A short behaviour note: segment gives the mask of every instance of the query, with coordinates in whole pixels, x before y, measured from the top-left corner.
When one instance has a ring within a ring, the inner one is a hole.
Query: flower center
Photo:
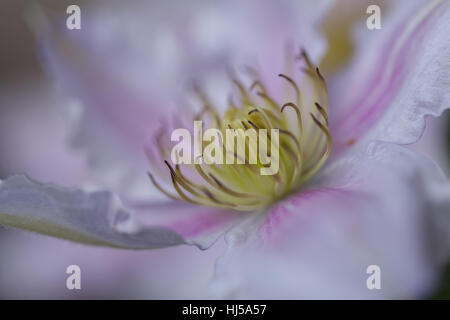
[[[206,161],[189,164],[174,164],[164,161],[170,173],[170,182],[174,192],[167,191],[149,172],[150,179],[159,190],[171,198],[201,205],[245,211],[257,210],[267,206],[304,184],[324,165],[331,151],[332,142],[328,127],[328,98],[326,82],[317,67],[312,64],[306,53],[303,49],[298,58],[304,62],[302,77],[302,91],[294,78],[284,74],[278,74],[294,97],[280,104],[270,95],[256,71],[251,71],[252,81],[248,89],[237,77],[231,76],[231,80],[239,92],[239,102],[235,103],[231,97],[228,102],[229,107],[222,117],[217,110],[201,90],[196,87],[196,92],[205,107],[195,116],[195,120],[211,119],[208,126],[217,129],[225,137],[227,129],[243,132],[250,129],[260,133],[263,129],[267,136],[267,144],[252,143],[251,138],[243,139],[246,148],[243,153],[234,148],[227,148],[227,142],[220,142],[224,155],[235,159],[234,164],[210,164]],[[278,150],[278,170],[272,174],[261,175],[261,169],[271,166],[260,156],[264,154],[271,155],[273,143]],[[160,158],[167,158],[167,151],[157,139]],[[201,155],[203,156],[206,148],[214,141],[202,144]],[[303,86],[307,87],[307,95],[304,94]],[[271,133],[273,128],[277,133],[276,137]],[[252,157],[257,161],[250,161]]]

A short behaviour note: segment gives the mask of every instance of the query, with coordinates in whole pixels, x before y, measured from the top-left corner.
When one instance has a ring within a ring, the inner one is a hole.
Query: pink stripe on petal
[[[373,75],[355,101],[349,103],[351,107],[339,106],[344,109],[337,119],[330,121],[336,150],[341,151],[351,145],[350,141],[356,141],[360,140],[379,123],[379,122],[389,109],[397,107],[393,103],[400,93],[408,84],[409,75],[415,70],[416,60],[420,58],[421,50],[426,40],[427,32],[436,26],[431,24],[435,15],[444,2],[435,1],[430,6],[428,2],[426,8],[421,8],[420,13],[412,17],[408,16],[399,24],[396,29],[384,43],[382,47],[371,48],[380,51],[378,58],[373,62],[376,67]],[[358,71],[357,67],[354,72]]]
[[[219,230],[224,228],[228,229],[231,225],[238,218],[239,214],[237,213],[221,210],[217,210],[210,208],[199,208],[198,210],[203,213],[196,214],[195,217],[187,217],[181,220],[177,220],[177,221],[168,225],[171,229],[179,233],[185,237],[195,237],[214,230]]]

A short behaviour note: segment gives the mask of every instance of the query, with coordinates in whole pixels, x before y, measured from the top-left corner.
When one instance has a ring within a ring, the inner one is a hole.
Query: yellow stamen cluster
[[[255,71],[251,72],[253,76],[251,85],[247,89],[241,81],[232,75],[231,80],[239,91],[240,100],[237,104],[231,98],[226,112],[222,117],[200,88],[195,89],[204,106],[194,119],[198,120],[209,116],[211,127],[219,129],[225,136],[225,129],[265,129],[269,132],[273,129],[279,129],[279,171],[273,175],[261,175],[259,169],[264,166],[259,160],[256,164],[249,164],[248,158],[251,152],[259,152],[255,150],[249,150],[252,145],[247,141],[244,165],[230,164],[211,164],[171,165],[168,161],[164,161],[170,173],[170,180],[175,192],[169,192],[158,183],[152,174],[149,174],[150,179],[159,190],[171,198],[201,205],[232,209],[242,211],[251,211],[263,208],[298,188],[312,177],[323,165],[331,152],[332,142],[328,127],[328,96],[326,83],[318,68],[312,64],[306,53],[302,51],[299,57],[306,63],[302,70],[307,76],[313,94],[309,104],[305,100],[297,83],[293,78],[284,74],[278,75],[295,94],[295,98],[280,105],[272,98]],[[167,151],[160,147],[160,157],[167,158]],[[235,151],[232,155],[236,158],[240,156]]]

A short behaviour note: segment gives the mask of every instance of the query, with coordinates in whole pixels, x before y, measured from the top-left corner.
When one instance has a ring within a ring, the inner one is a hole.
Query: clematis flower
[[[306,14],[306,1],[298,6],[288,2],[280,9],[267,1],[267,12],[256,11],[256,4],[236,3],[219,4],[221,14],[227,11],[253,13],[258,19],[235,19],[237,25],[219,38],[207,34],[203,39],[216,41],[204,58],[188,40],[183,57],[177,55],[177,47],[188,29],[182,22],[172,36],[160,38],[170,57],[190,78],[202,75],[213,85],[212,77],[227,73],[223,67],[240,61],[250,52],[257,62],[247,64],[245,77],[233,70],[228,78],[237,91],[225,104],[226,111],[220,111],[220,98],[230,91],[196,86],[199,109],[192,117],[182,115],[169,101],[174,89],[157,83],[170,81],[162,79],[147,79],[153,89],[144,95],[143,83],[127,86],[128,76],[139,82],[145,73],[137,68],[110,68],[123,58],[118,50],[106,56],[118,44],[103,34],[105,21],[87,17],[83,27],[95,35],[84,39],[81,34],[60,34],[41,21],[42,43],[47,60],[56,77],[84,105],[78,142],[88,148],[95,173],[107,173],[99,184],[109,189],[92,192],[39,183],[23,176],[11,176],[0,184],[0,223],[88,244],[134,249],[159,248],[189,243],[205,250],[220,236],[225,235],[227,250],[217,261],[212,290],[220,297],[249,298],[376,298],[419,297],[429,293],[437,283],[439,271],[448,260],[448,212],[450,189],[444,174],[430,159],[401,145],[417,142],[425,128],[425,116],[439,116],[449,104],[449,3],[445,1],[398,1],[391,9],[381,30],[376,33],[360,26],[358,38],[361,42],[346,69],[330,78],[316,64],[324,54],[324,43],[313,24],[324,13]],[[201,116],[209,126],[221,129],[232,128],[278,129],[280,133],[280,172],[271,176],[262,176],[255,169],[262,165],[210,165],[178,166],[168,162],[170,129]],[[367,290],[367,268],[376,264],[382,269],[382,290]],[[247,35],[248,25],[239,26],[239,21],[251,21],[264,39],[255,39]],[[231,50],[230,56],[221,56],[226,50],[215,51],[223,41]],[[304,48],[297,56],[287,43],[299,44]],[[284,18],[295,13],[300,15],[291,25]],[[212,31],[207,24],[193,29],[202,32]],[[187,63],[190,57],[200,57],[201,63]],[[160,193],[151,194],[151,182]],[[233,42],[240,35],[245,41]],[[142,30],[138,23],[134,30]],[[200,46],[208,48],[207,41]]]

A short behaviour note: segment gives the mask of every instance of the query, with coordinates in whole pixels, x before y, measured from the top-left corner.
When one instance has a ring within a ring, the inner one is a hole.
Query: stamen
[[[247,92],[243,84],[238,80],[234,78],[232,78],[232,82],[237,86],[240,92],[242,100],[244,104],[251,103],[251,100],[250,100]]]
[[[161,127],[157,134],[155,139],[156,141],[157,147],[161,157],[166,157],[167,153],[166,149],[164,147],[162,142],[162,138],[164,134],[164,131],[162,127]]]
[[[300,55],[296,58],[299,59],[303,59],[306,63],[309,69],[313,69],[314,67],[310,60],[308,55],[305,49],[301,48],[301,50]]]
[[[284,104],[281,109],[281,112],[283,112],[286,107],[290,107],[294,109],[297,115],[298,122],[298,126],[300,135],[301,137],[303,133],[303,127],[301,113],[299,108],[293,103],[289,102]]]
[[[319,111],[323,117],[327,125],[328,125],[328,117],[327,113],[323,107],[318,103],[316,101],[315,105],[316,107]]]
[[[177,175],[175,171],[168,162],[168,161],[165,160],[164,162],[168,167],[170,171],[171,174],[178,183],[185,189],[192,194],[198,197],[201,195],[198,193],[190,187],[188,183],[187,183]]]
[[[172,183],[175,189],[181,198],[186,201],[190,203],[195,204],[201,205],[202,203],[191,199],[185,195],[179,187],[174,176],[171,171],[171,177]]]
[[[254,124],[251,120],[248,120],[248,122],[254,129],[259,130],[260,128]]]
[[[186,201],[194,204],[245,211],[262,209],[307,181],[321,168],[329,156],[332,148],[332,141],[328,126],[328,91],[326,82],[318,67],[314,66],[306,52],[303,48],[298,57],[305,62],[304,72],[310,76],[303,79],[312,85],[311,96],[314,102],[310,114],[311,118],[302,116],[306,102],[302,100],[301,90],[294,78],[282,73],[277,75],[285,81],[286,88],[295,90],[295,102],[285,101],[280,105],[269,93],[256,70],[246,66],[246,71],[250,76],[251,84],[247,90],[237,76],[229,72],[230,79],[241,96],[235,100],[231,94],[228,98],[228,111],[222,116],[198,85],[194,84],[193,88],[203,107],[195,116],[196,121],[206,117],[213,120],[212,126],[221,130],[220,143],[225,164],[200,164],[196,161],[191,165],[184,165],[183,171],[180,164],[171,165],[168,161],[163,161],[170,173],[170,177],[175,194],[166,191],[156,180],[152,174],[148,174],[151,181],[159,191],[171,198],[180,201]],[[248,139],[244,136],[245,154],[238,154],[238,149],[229,150],[221,137],[226,137],[226,129],[238,130],[240,139],[243,130],[254,130],[258,133],[255,145],[254,135]],[[161,157],[166,157],[169,153],[163,142],[165,132],[162,128],[156,135],[156,149]],[[262,161],[262,156],[267,155],[270,160],[274,153],[273,146],[277,151],[277,166]],[[289,119],[285,111],[287,107],[293,109],[296,114],[297,124]],[[265,130],[268,134],[265,143],[259,146],[261,130]],[[274,139],[273,128],[280,134],[280,139]],[[270,172],[266,175],[260,175],[263,169]],[[203,152],[209,144],[203,144]],[[248,163],[251,159],[256,159],[256,162]],[[148,152],[149,158],[155,152]],[[185,175],[185,169],[191,171]],[[272,144],[277,140],[277,146]],[[196,160],[203,157],[199,155]]]
[[[301,156],[293,150],[292,149],[288,144],[283,143],[281,146],[282,146],[284,150],[288,152],[289,156],[291,157],[292,163],[293,163],[295,167],[297,172],[301,171],[300,170],[300,166]]]
[[[168,192],[163,188],[157,182],[153,176],[149,171],[148,173],[147,173],[151,181],[156,188],[161,192],[170,198],[175,199],[173,200],[181,201],[182,199]]]
[[[325,80],[320,71],[318,67],[316,67],[316,72],[318,76],[321,81],[325,82]]]
[[[297,139],[293,133],[287,130],[281,129],[279,129],[279,132],[289,137],[295,144],[297,148],[299,155],[301,155],[301,148],[299,143]]]
[[[249,91],[252,91],[254,88],[259,87],[263,93],[266,93],[266,89],[262,83],[258,80],[255,80],[251,85],[249,89]]]
[[[327,140],[327,144],[326,149],[324,153],[320,159],[313,167],[313,168],[308,171],[307,174],[303,177],[302,182],[306,181],[319,170],[327,159],[331,152],[332,143],[332,139],[330,134],[327,128],[311,113],[310,114],[313,120],[325,134]]]
[[[201,189],[201,186],[191,181],[184,176],[181,171],[180,166],[179,164],[176,164],[175,169],[176,172],[179,177],[186,183],[198,189]]]
[[[206,196],[214,202],[220,205],[222,205],[233,208],[237,205],[228,202],[224,202],[217,199],[209,190],[205,189],[204,192]]]
[[[310,77],[313,78],[317,75],[315,73],[310,70],[312,69],[304,68],[299,69]]]
[[[296,98],[297,104],[299,104],[300,106],[301,98],[301,93],[299,88],[295,81],[289,77],[283,74],[279,74],[278,76],[283,78],[287,80],[293,87],[296,93]]]
[[[257,92],[258,97],[259,96],[268,102],[270,106],[276,110],[278,110],[278,104],[271,98],[266,94],[263,92]]]
[[[233,196],[240,197],[248,198],[253,196],[255,196],[250,194],[237,192],[227,187],[211,173],[209,173],[209,175],[214,181],[221,190]]]
[[[269,129],[270,128],[276,128],[270,119],[271,118],[274,120],[278,120],[274,115],[269,112],[270,111],[263,108],[257,107],[255,108],[258,110],[258,114],[261,115],[265,123],[265,128]],[[278,107],[277,106],[277,111],[279,111]]]

